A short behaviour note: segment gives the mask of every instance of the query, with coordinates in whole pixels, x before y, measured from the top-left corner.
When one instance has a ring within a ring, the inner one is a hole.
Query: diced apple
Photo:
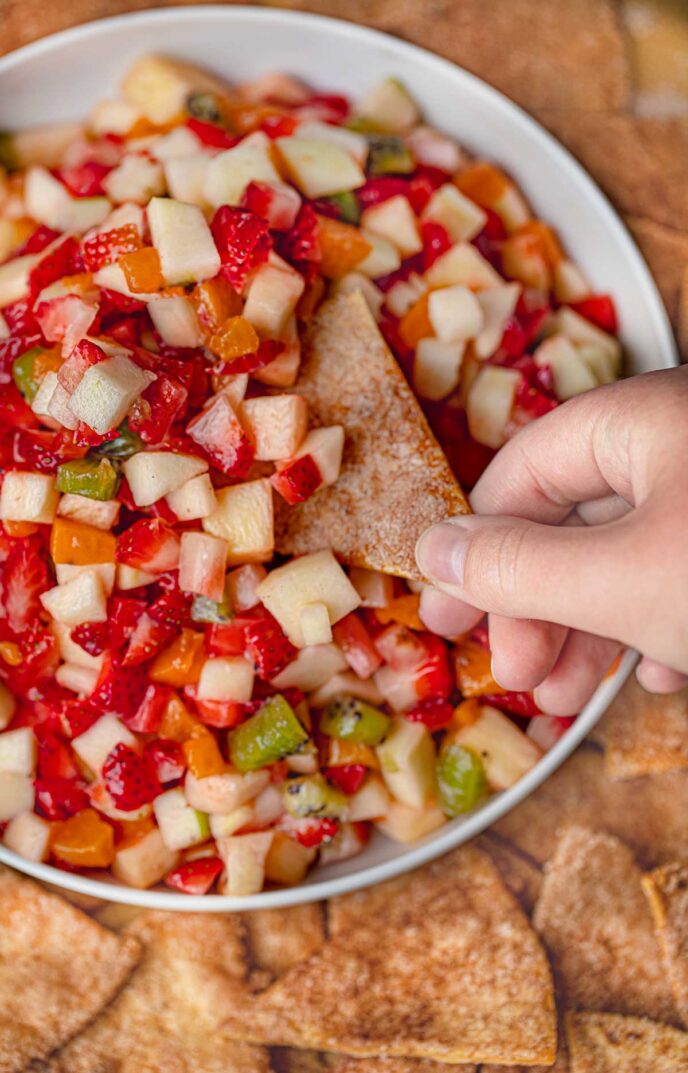
[[[243,805],[229,813],[220,815],[218,814],[209,816],[210,831],[213,838],[218,839],[229,836],[252,824],[254,814],[251,805]]]
[[[227,564],[234,565],[250,562],[266,562],[272,557],[274,550],[274,517],[271,485],[265,478],[216,490],[217,509],[201,521],[204,531],[228,541]]]
[[[445,228],[453,242],[469,241],[482,231],[487,221],[487,216],[483,209],[460,192],[453,183],[448,183],[435,190],[422,213],[422,219],[439,223]]]
[[[564,335],[555,335],[541,343],[534,353],[534,362],[541,367],[548,367],[552,372],[555,394],[559,400],[564,401],[598,386],[598,381],[591,369],[579,352],[577,347]]]
[[[606,384],[613,383],[619,376],[613,360],[608,350],[596,344],[578,344],[576,348],[580,357],[585,363],[598,384]]]
[[[11,135],[11,166],[19,168],[34,165],[41,165],[47,168],[54,168],[61,165],[66,151],[83,133],[82,123],[66,122],[31,127]]]
[[[4,823],[23,813],[33,811],[35,796],[33,777],[17,773],[5,773],[0,780],[0,823]]]
[[[36,739],[32,729],[28,727],[23,727],[0,734],[0,777],[7,773],[30,775],[34,772],[36,760]]]
[[[237,409],[239,405],[243,400],[246,394],[248,386],[249,378],[248,374],[236,374],[231,376],[222,376],[222,387],[220,393],[228,399],[233,409]]]
[[[161,881],[167,873],[178,864],[178,853],[165,845],[159,830],[155,828],[130,845],[124,844],[116,850],[112,868],[113,876],[122,883],[138,889],[146,889]]]
[[[248,285],[243,315],[256,329],[259,333],[273,338],[278,337],[283,333],[304,289],[304,281],[302,276],[292,269],[283,269],[270,264],[262,264],[253,275]]]
[[[62,687],[84,697],[90,696],[97,684],[99,672],[93,668],[74,663],[62,663],[55,672],[55,681]]]
[[[116,585],[119,590],[125,591],[148,585],[158,581],[158,575],[149,573],[145,571],[123,564],[117,564]]]
[[[405,131],[417,124],[420,118],[419,110],[415,102],[399,80],[390,77],[381,82],[366,94],[358,103],[356,107],[357,114],[371,120],[383,130],[395,133]]]
[[[318,689],[340,672],[347,670],[347,663],[340,649],[334,643],[310,647],[306,646],[300,649],[296,658],[272,679],[272,685],[279,690],[296,688],[308,693]]]
[[[41,594],[40,601],[44,607],[55,620],[75,627],[85,622],[107,622],[107,611],[105,590],[98,574],[92,570],[85,570],[63,585],[58,585]]]
[[[426,338],[420,340],[417,346],[413,369],[413,383],[417,394],[424,398],[436,401],[446,397],[458,386],[465,345],[465,342],[445,342],[435,338]]]
[[[98,228],[86,234],[83,239],[90,239],[99,234],[131,224],[135,227],[140,237],[144,236],[145,226],[144,211],[142,207],[131,202],[127,202],[114,208]]]
[[[179,488],[166,496],[167,504],[181,522],[205,518],[216,510],[217,502],[211,479],[206,472],[187,481]]]
[[[192,93],[227,94],[227,87],[225,83],[205,70],[188,63],[153,54],[148,54],[138,58],[128,71],[122,84],[122,91],[126,100],[155,125],[164,125],[179,118],[184,112],[188,98]]]
[[[303,606],[300,616],[300,624],[304,645],[318,645],[330,643],[332,639],[332,630],[327,606],[323,603],[317,602]]]
[[[499,347],[507,324],[514,312],[522,289],[520,283],[514,282],[502,286],[489,288],[478,293],[477,298],[483,314],[483,324],[474,341],[474,350],[477,357],[483,359],[490,357]]]
[[[63,585],[85,571],[92,571],[98,575],[107,596],[111,594],[114,587],[116,572],[116,567],[115,563],[78,564],[58,563],[54,565],[58,585]]]
[[[310,455],[316,463],[322,480],[322,486],[332,485],[337,479],[340,473],[345,434],[342,426],[329,426],[312,430],[303,441],[294,458],[300,458],[306,455]]]
[[[209,835],[208,816],[187,803],[184,791],[181,786],[167,791],[155,798],[153,808],[163,842],[169,850],[180,850],[206,841]]]
[[[122,136],[127,134],[141,117],[140,111],[127,101],[119,100],[104,100],[97,103],[91,110],[88,123],[90,130],[97,135],[113,134]]]
[[[148,506],[179,488],[188,481],[208,471],[208,463],[198,456],[181,454],[168,451],[139,451],[123,463],[123,469],[131,490],[132,496],[137,506]]]
[[[428,316],[436,335],[442,342],[451,343],[465,341],[476,336],[483,326],[483,313],[476,297],[465,285],[454,285],[433,291],[429,294],[428,305]]]
[[[157,378],[155,374],[142,369],[127,357],[114,356],[89,367],[71,396],[70,404],[75,416],[99,434],[104,434],[121,424],[133,403],[151,382]]]
[[[474,290],[503,285],[503,279],[473,245],[465,242],[460,242],[450,248],[436,260],[425,274],[426,280],[430,287],[446,287],[459,284]]]
[[[163,169],[165,182],[170,197],[180,201],[197,205],[204,209],[207,204],[205,194],[208,172],[213,158],[206,153],[199,152],[193,155],[186,155],[163,160]]]
[[[39,524],[52,524],[56,515],[59,498],[55,477],[44,474],[11,470],[5,473],[0,494],[0,519],[7,521],[25,522]]]
[[[240,95],[243,99],[256,103],[261,102],[273,102],[278,101],[285,104],[298,105],[307,101],[312,94],[302,83],[291,76],[279,71],[268,71],[249,82],[243,83],[238,87]]]
[[[28,294],[29,286],[29,274],[39,259],[38,255],[28,254],[8,261],[0,266],[0,308],[7,306],[23,298]]]
[[[265,876],[269,881],[283,885],[292,886],[302,882],[315,859],[317,852],[315,848],[305,847],[280,830],[276,830],[265,860]]]
[[[579,268],[570,260],[563,258],[553,268],[554,282],[554,292],[558,303],[567,303],[580,301],[588,297],[591,293],[591,288],[587,280]]]
[[[254,670],[252,664],[242,657],[218,657],[205,660],[197,688],[197,695],[201,700],[233,701],[239,703],[246,703],[251,700],[254,680]]]
[[[368,840],[359,827],[352,823],[346,822],[341,824],[339,832],[332,840],[323,844],[320,850],[319,865],[323,867],[350,859],[364,850]]]
[[[622,349],[619,340],[614,336],[604,331],[576,312],[568,307],[564,306],[559,309],[552,319],[552,329],[561,333],[571,340],[575,345],[595,345],[607,351],[618,377],[621,370]]]
[[[95,775],[99,774],[106,759],[112,750],[119,744],[123,744],[131,748],[137,748],[137,739],[117,717],[111,714],[104,714],[82,734],[72,739],[72,747],[78,756],[89,768]]]
[[[158,161],[163,162],[169,159],[180,158],[197,154],[202,150],[202,143],[190,128],[186,126],[177,126],[168,132],[154,138],[146,151]]]
[[[110,199],[117,204],[131,202],[145,206],[151,198],[162,195],[165,191],[165,181],[162,164],[140,153],[129,153],[123,157],[121,163],[108,174],[103,181],[103,188]]]
[[[416,127],[405,135],[405,143],[411,151],[417,164],[438,168],[450,174],[456,173],[465,163],[465,156],[456,142],[432,128],[422,125]]]
[[[497,213],[508,232],[516,231],[531,219],[531,213],[525,200],[513,183],[509,182],[504,185],[502,191],[493,203],[492,208]]]
[[[256,183],[253,190],[250,205],[251,209],[266,219],[271,230],[289,230],[294,224],[302,204],[302,199],[298,192],[291,186],[284,182]]]
[[[289,771],[302,775],[315,774],[319,771],[319,765],[318,754],[314,745],[310,745],[310,750],[292,754],[283,759]]]
[[[117,500],[98,501],[85,496],[65,492],[60,498],[57,509],[57,515],[79,521],[105,531],[109,531],[116,525],[122,503]]]
[[[181,534],[179,566],[179,586],[184,591],[202,595],[217,602],[221,601],[224,595],[227,558],[227,541],[221,537],[194,531],[186,531]]]
[[[359,567],[352,567],[349,572],[350,579],[359,595],[362,607],[387,607],[394,595],[394,579],[389,575],[383,574],[377,571]]]
[[[183,295],[159,297],[148,303],[148,312],[155,328],[164,342],[174,347],[193,348],[203,345],[204,337],[196,312],[189,298]]]
[[[416,217],[407,198],[402,195],[397,195],[363,211],[361,218],[361,226],[368,232],[375,234],[392,243],[404,258],[414,255],[422,250],[422,242]]]
[[[310,198],[316,198],[355,189],[365,184],[365,174],[354,158],[346,149],[330,140],[295,137],[282,137],[275,141],[283,164],[289,178],[303,194]]]
[[[284,388],[293,386],[296,382],[301,362],[301,343],[295,313],[287,319],[285,327],[281,334],[281,340],[285,345],[285,349],[270,363],[252,374],[253,379],[270,386]]]
[[[478,373],[469,390],[466,407],[469,430],[474,439],[485,445],[497,449],[506,441],[506,430],[512,411],[516,392],[520,379],[520,373],[516,370],[494,366],[484,366]]]
[[[426,727],[421,722],[412,722],[402,717],[396,717],[392,727],[385,740],[376,750],[380,763],[381,773],[388,790],[399,801],[412,808],[423,808],[434,799],[436,792],[436,753],[433,739]]]
[[[294,137],[303,139],[330,142],[345,150],[357,163],[361,168],[365,168],[369,150],[368,142],[365,136],[341,126],[336,126],[315,120],[307,120],[300,123],[294,132]]]
[[[227,576],[226,582],[227,586],[227,592],[231,607],[236,611],[244,611],[255,607],[259,602],[257,587],[267,575],[265,568],[258,564],[247,564],[230,572]]]
[[[159,253],[163,277],[168,285],[199,282],[214,277],[220,270],[220,257],[208,225],[200,207],[171,199],[153,197],[146,209],[153,244]]]
[[[6,828],[3,839],[6,846],[26,859],[36,862],[46,861],[49,855],[50,824],[32,812],[28,811],[15,815]]]
[[[301,611],[309,603],[323,603],[327,608],[332,625],[358,606],[360,602],[358,595],[342,568],[329,550],[323,550],[294,560],[270,572],[267,577],[260,585],[258,591],[261,600],[278,621],[293,644],[300,648],[305,644],[301,623]]]
[[[10,691],[4,684],[0,682],[0,730],[4,730],[8,726],[12,719],[16,710],[16,701],[13,695]]]
[[[399,318],[404,316],[428,290],[425,279],[412,271],[408,277],[395,283],[384,295],[384,301],[387,308],[393,315]]]
[[[374,679],[363,680],[355,673],[347,670],[333,675],[309,696],[310,702],[315,708],[325,707],[330,701],[346,696],[353,696],[376,706],[384,702],[384,698]]]
[[[27,171],[24,192],[26,211],[31,217],[57,231],[69,231],[84,232],[102,223],[111,210],[111,202],[105,197],[72,198],[64,185],[42,166],[33,166]]]
[[[44,419],[43,423],[51,424],[49,420],[46,423],[45,419],[50,417],[49,405],[55,390],[59,383],[56,372],[49,370],[43,377],[31,403],[31,409],[36,416]]]
[[[270,782],[269,771],[264,770],[241,774],[230,772],[198,778],[188,772],[185,779],[184,792],[186,800],[192,807],[212,815],[224,815],[232,813],[258,796]]]
[[[103,655],[91,655],[71,638],[71,627],[53,620],[49,628],[56,638],[60,656],[66,663],[83,666],[99,672],[103,662]]]
[[[54,386],[48,405],[48,412],[50,417],[60,425],[70,430],[75,430],[78,426],[78,422],[71,408],[70,402],[71,398],[69,394],[58,381]],[[63,344],[63,352],[67,341],[65,337]]]
[[[536,764],[543,754],[541,748],[524,734],[506,715],[491,706],[483,705],[477,720],[456,732],[453,737],[454,741],[472,750],[480,756],[488,783],[495,790],[505,790],[513,785]]]
[[[274,164],[272,154],[272,145],[267,137],[253,137],[245,139],[238,145],[222,152],[212,159],[208,167],[203,193],[206,201],[214,208],[224,204],[239,205],[248,184],[253,181],[258,182],[278,183],[282,180]]]
[[[386,816],[390,805],[390,796],[382,779],[376,773],[370,773],[362,786],[349,800],[349,821],[356,822],[378,820]]]
[[[397,842],[404,843],[415,842],[436,830],[447,822],[447,818],[441,809],[433,805],[420,809],[411,808],[399,802],[393,801],[384,819],[377,822],[376,826],[383,834]]]
[[[379,320],[380,310],[386,297],[371,279],[359,272],[350,272],[330,284],[330,295],[345,294],[360,291],[375,319]]]
[[[257,893],[263,888],[265,876],[265,863],[273,838],[273,831],[220,838],[217,843],[218,852],[226,868],[220,882],[220,892],[225,895],[241,897]]]
[[[401,264],[401,254],[398,248],[387,239],[371,231],[361,228],[361,233],[371,247],[370,253],[356,267],[357,272],[361,273],[365,276],[374,279],[387,275],[397,270]]]
[[[241,421],[256,447],[256,461],[275,461],[292,457],[301,445],[307,432],[308,410],[306,400],[300,395],[281,394],[273,396],[262,396],[247,400],[240,405],[238,413]]]

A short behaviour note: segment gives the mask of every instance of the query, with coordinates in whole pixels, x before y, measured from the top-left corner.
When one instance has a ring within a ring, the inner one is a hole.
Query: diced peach
[[[68,563],[78,565],[115,562],[116,540],[113,534],[70,519],[57,518],[52,527],[50,541],[50,553],[54,563]]]
[[[357,228],[349,224],[322,216],[318,216],[318,236],[322,260],[320,269],[325,278],[338,279],[350,272],[371,253],[372,246]]]

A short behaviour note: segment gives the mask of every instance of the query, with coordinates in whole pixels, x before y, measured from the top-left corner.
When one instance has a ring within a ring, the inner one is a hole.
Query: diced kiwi
[[[316,774],[289,779],[283,785],[282,789],[285,808],[290,815],[300,818],[324,817],[345,818],[348,807],[348,798],[343,792],[330,785],[321,774]]]
[[[385,737],[390,725],[390,718],[385,713],[357,698],[350,696],[346,696],[332,701],[323,712],[320,719],[320,730],[331,737],[367,745],[376,745]]]
[[[369,152],[367,166],[368,173],[372,176],[380,176],[392,174],[407,174],[413,172],[415,165],[415,158],[402,138],[392,135],[368,135]]]
[[[449,816],[456,816],[471,810],[487,794],[487,783],[483,765],[477,753],[448,739],[440,749],[437,762],[437,775],[440,798],[443,809]]]

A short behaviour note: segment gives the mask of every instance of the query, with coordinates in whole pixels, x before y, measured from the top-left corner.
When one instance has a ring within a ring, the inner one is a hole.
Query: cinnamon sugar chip
[[[317,1052],[290,1049],[278,1052],[272,1057],[276,1073],[476,1073],[477,1069],[476,1065],[451,1065],[418,1059],[388,1058],[355,1058],[344,1056],[324,1055]],[[508,1069],[500,1067],[503,1073],[509,1073]]]
[[[292,507],[276,502],[276,548],[279,553],[298,555],[330,547],[346,563],[420,580],[414,554],[416,541],[426,527],[449,516],[469,512],[467,501],[403,374],[385,342],[360,292],[337,296],[325,302],[314,319],[305,342],[301,374],[294,390],[307,398],[311,422],[317,426],[342,425],[346,434],[342,470],[336,483],[317,492],[310,500]]]
[[[78,1037],[54,1058],[50,1073],[158,1073],[170,1069],[178,1073],[270,1073],[267,1053],[261,1048],[231,1040],[221,1026],[224,1011],[243,1001],[246,989],[243,927],[237,915],[185,914],[154,912],[141,915],[126,930],[141,942],[144,952],[141,964],[117,999]]]
[[[627,216],[626,221],[646,260],[657,285],[675,330],[680,326],[682,291],[686,266],[688,262],[688,232],[678,231],[641,216]]]
[[[500,873],[504,882],[527,912],[531,913],[539,895],[543,876],[541,868],[532,860],[508,842],[491,832],[487,832],[480,838],[480,845],[487,852]]]
[[[118,991],[139,959],[139,944],[133,939],[123,939],[111,933],[66,901],[7,869],[0,868],[0,1062],[0,1072],[7,1073],[22,1070],[32,1061],[40,1061],[85,1026]]]
[[[533,921],[552,958],[553,967],[567,1005],[594,1010],[612,1009],[622,1014],[645,1016],[667,1021],[676,1020],[676,1010],[662,963],[649,909],[641,888],[641,874],[628,847],[612,836],[581,827],[571,827],[563,836],[546,870]]]
[[[252,968],[267,979],[261,982],[269,982],[306,958],[325,942],[324,914],[322,905],[314,902],[275,910],[257,910],[242,915],[247,934]]]
[[[688,688],[669,696],[646,693],[632,675],[604,717],[605,765],[608,775],[613,778],[631,778],[635,776],[688,768]]]
[[[682,1023],[688,1028],[688,863],[669,863],[643,877],[643,887],[650,903],[667,973],[671,984],[675,1002]]]
[[[488,857],[470,845],[417,871],[401,896],[390,901],[361,920],[358,926],[333,937],[305,962],[294,967],[255,1000],[250,1018],[235,1015],[227,1026],[239,1036],[250,1035],[255,1041],[336,1052],[358,1057],[415,1057],[453,1064],[483,1061],[545,1063],[554,1061],[556,1046],[555,1010],[549,965],[537,938]]]
[[[688,1067],[688,1033],[641,1017],[626,1017],[609,1013],[571,1012],[566,1017],[566,1030],[570,1054],[570,1073],[684,1073]]]

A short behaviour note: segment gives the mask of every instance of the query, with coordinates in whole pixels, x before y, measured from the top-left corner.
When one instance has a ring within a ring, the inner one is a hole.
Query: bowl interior
[[[629,374],[677,364],[672,334],[654,283],[630,236],[598,188],[567,152],[520,109],[472,75],[420,49],[380,33],[339,21],[298,13],[239,7],[193,7],[135,14],[94,23],[58,34],[0,59],[0,129],[16,129],[34,124],[82,117],[94,101],[112,95],[125,68],[143,51],[169,53],[214,70],[232,80],[245,80],[268,70],[287,70],[320,88],[358,96],[387,75],[401,76],[431,124],[451,134],[472,153],[499,161],[513,176],[543,219],[551,222],[596,289],[613,293],[618,309]],[[192,897],[165,891],[137,891],[107,880],[71,874],[42,864],[31,864],[0,845],[0,860],[62,887],[114,900],[160,908],[213,911],[286,905],[325,897],[386,879],[419,865],[483,830],[535,789],[578,745],[602,714],[634,664],[634,654],[627,653],[615,675],[603,683],[571,729],[525,778],[466,818],[455,820],[421,842],[405,847],[376,835],[363,855],[315,872],[303,886],[237,899],[216,896]]]

